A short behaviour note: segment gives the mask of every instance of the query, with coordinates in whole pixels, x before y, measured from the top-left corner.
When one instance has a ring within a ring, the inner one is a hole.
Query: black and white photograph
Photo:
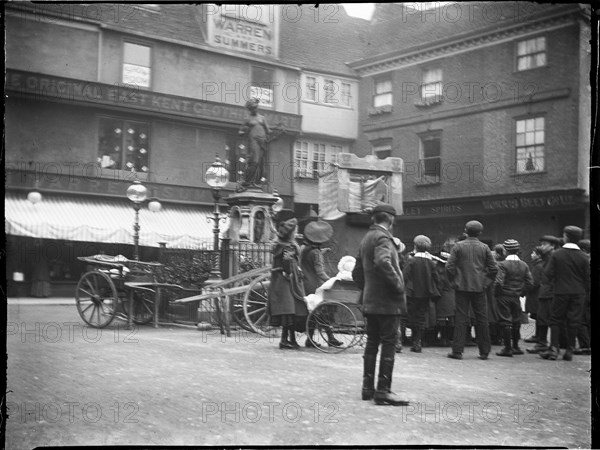
[[[589,3],[542,3],[514,1],[306,4],[175,3],[10,1],[4,4],[5,58],[4,91],[6,389],[1,405],[3,448],[14,450],[70,446],[287,447],[483,447],[594,448],[591,418],[598,398],[592,382],[592,297],[598,297],[597,231],[599,160],[594,152],[598,67],[598,10]]]

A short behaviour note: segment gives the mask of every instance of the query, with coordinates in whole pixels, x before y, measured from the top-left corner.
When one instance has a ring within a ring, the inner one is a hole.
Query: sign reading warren
[[[225,5],[220,6],[214,5],[207,5],[211,8],[207,10],[208,19],[207,29],[209,45],[235,51],[276,58],[278,54],[279,16],[278,5]]]

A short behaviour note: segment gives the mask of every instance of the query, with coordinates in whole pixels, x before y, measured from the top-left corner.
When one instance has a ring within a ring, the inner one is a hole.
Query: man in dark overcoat
[[[388,204],[379,204],[372,210],[372,224],[361,242],[355,267],[352,274],[354,280],[362,291],[362,310],[366,320],[367,341],[364,356],[362,400],[374,399],[376,404],[405,405],[409,403],[402,399],[391,391],[392,378],[395,356],[395,345],[397,337],[399,316],[406,313],[405,285],[399,265],[398,255],[391,232],[396,214],[395,208]],[[381,350],[377,388],[373,389],[378,349],[381,344]]]
[[[484,360],[488,358],[491,347],[487,314],[487,303],[485,293],[486,283],[485,278],[495,279],[498,269],[489,247],[478,239],[483,230],[483,225],[479,222],[474,220],[468,222],[465,226],[466,239],[456,243],[451,252],[446,265],[446,270],[451,283],[455,290],[456,309],[454,334],[451,353],[447,357],[454,359],[462,359],[466,335],[466,325],[469,318],[469,305],[475,314],[477,343],[479,348],[479,358]]]
[[[553,253],[543,275],[545,281],[554,284],[554,295],[550,308],[550,318],[551,344],[548,350],[540,355],[543,359],[556,360],[560,352],[559,347],[560,343],[561,325],[566,322],[567,345],[563,360],[572,361],[577,332],[580,324],[586,296],[590,290],[590,257],[577,246],[583,234],[582,228],[574,226],[566,226],[563,231],[564,246]]]

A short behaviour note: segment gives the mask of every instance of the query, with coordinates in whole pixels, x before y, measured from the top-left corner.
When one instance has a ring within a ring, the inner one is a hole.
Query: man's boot
[[[417,327],[413,329],[413,334],[411,352],[421,353],[422,351],[422,347],[421,342],[423,329],[419,327]]]
[[[496,353],[497,356],[510,357],[514,356],[513,355],[511,344],[511,330],[510,326],[506,327],[506,326],[501,330],[503,331],[503,335],[504,347],[501,351],[497,352]]]
[[[538,325],[537,328],[537,342],[533,349],[526,349],[528,353],[533,354],[538,354],[548,350],[548,344],[547,340],[548,326],[546,325]]]
[[[560,341],[561,327],[556,325],[551,325],[551,344],[545,352],[540,353],[540,357],[544,359],[551,360],[556,360],[560,353]]]
[[[512,354],[515,355],[522,355],[525,353],[520,349],[519,345],[520,335],[520,323],[513,323],[512,328]]]
[[[567,345],[565,353],[563,355],[563,360],[568,361],[572,361],[573,357],[573,353],[575,346],[575,341],[577,333],[577,328],[567,328]]]
[[[399,331],[396,339],[395,348],[395,353],[402,353],[402,348],[403,350],[402,343],[402,335],[401,331]]]
[[[362,390],[362,400],[369,400],[373,399],[374,394],[375,390],[374,383],[376,364],[377,358],[377,354],[366,354],[363,356],[364,362]]]
[[[375,392],[374,397],[375,404],[380,405],[391,404],[389,405],[398,406],[407,405],[410,403],[406,400],[404,400],[391,391],[392,375],[394,364],[394,357],[382,357],[380,361],[377,389]]]

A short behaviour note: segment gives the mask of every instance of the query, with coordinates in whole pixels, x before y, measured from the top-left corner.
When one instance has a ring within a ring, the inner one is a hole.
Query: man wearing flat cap
[[[451,252],[446,265],[446,270],[451,284],[455,290],[456,309],[455,314],[455,324],[452,351],[447,357],[454,359],[462,359],[466,335],[466,326],[469,319],[469,306],[471,306],[476,318],[476,333],[480,359],[487,359],[491,348],[487,312],[487,305],[485,290],[487,285],[486,278],[494,280],[498,271],[496,263],[488,246],[480,241],[477,237],[483,232],[483,225],[475,220],[471,220],[465,226],[466,239],[456,243]]]
[[[547,338],[550,325],[550,307],[553,296],[553,284],[546,281],[542,277],[539,281],[540,285],[538,293],[538,304],[536,313],[535,334],[532,338],[524,340],[525,342],[537,344],[531,349],[527,349],[527,353],[541,353],[548,350],[548,343]],[[560,245],[560,238],[550,235],[545,235],[539,238],[539,247],[542,269],[542,273],[547,268],[551,255]]]
[[[362,310],[366,319],[367,342],[365,347],[363,372],[362,399],[369,400],[373,399],[377,405],[390,404],[397,406],[406,405],[407,401],[403,400],[391,391],[392,378],[395,356],[395,349],[400,315],[406,313],[405,287],[402,273],[400,269],[398,255],[391,231],[395,218],[396,212],[393,206],[388,204],[379,204],[372,210],[372,224],[361,242],[355,267],[352,273],[353,279],[362,291]],[[374,385],[377,356],[380,344],[381,345],[377,390]]]
[[[563,231],[564,246],[553,253],[543,275],[543,280],[554,285],[554,295],[550,308],[551,344],[547,351],[540,354],[543,359],[556,360],[560,352],[559,347],[560,343],[561,325],[566,322],[567,347],[562,359],[572,361],[575,340],[582,316],[582,309],[584,305],[586,296],[590,290],[590,260],[588,255],[583,252],[577,244],[583,236],[583,232],[581,228],[574,226],[566,226]]]

